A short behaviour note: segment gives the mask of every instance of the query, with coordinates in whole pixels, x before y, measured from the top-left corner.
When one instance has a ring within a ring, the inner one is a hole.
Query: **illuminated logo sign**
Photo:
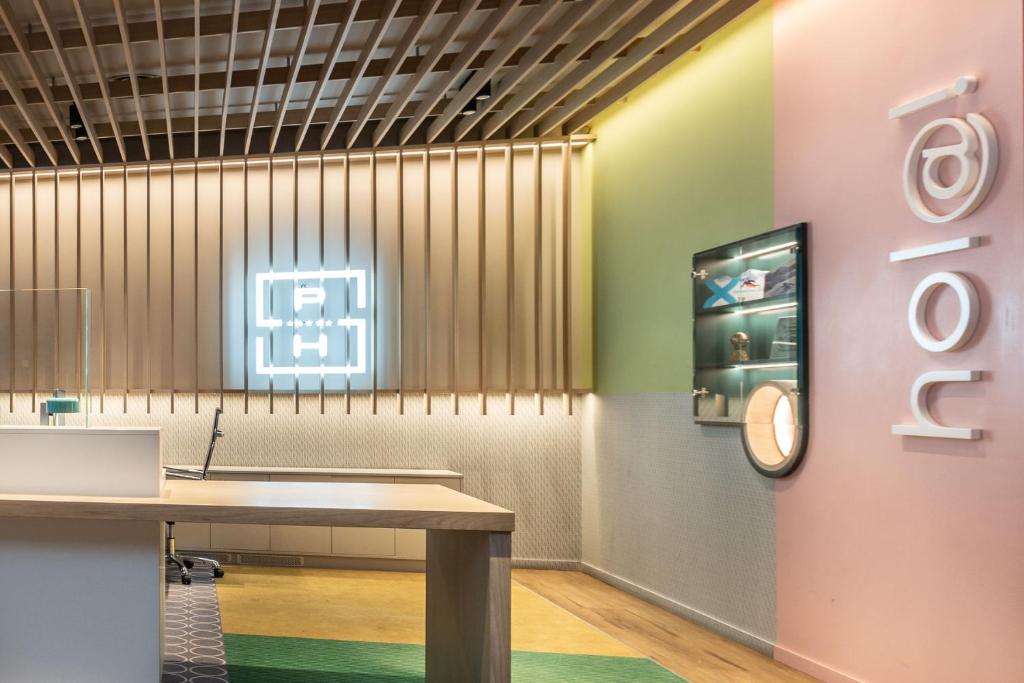
[[[339,270],[257,274],[255,283],[256,327],[259,332],[255,340],[256,373],[260,375],[274,376],[279,375],[353,375],[366,373],[370,364],[367,316],[367,279],[365,270]],[[287,315],[280,314],[282,307],[287,308]],[[287,362],[281,362],[282,355],[287,357]]]

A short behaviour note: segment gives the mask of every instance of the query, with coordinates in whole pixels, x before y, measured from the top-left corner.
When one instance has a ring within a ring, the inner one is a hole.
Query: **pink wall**
[[[1024,415],[1019,398],[1024,397],[1024,194],[1022,190],[1022,3],[1018,0],[791,0],[777,3],[775,26],[775,224],[811,221],[812,435],[807,459],[797,474],[777,485],[777,657],[832,680],[899,681],[1024,681]],[[979,110],[993,122],[999,137],[1002,163],[990,198],[969,218],[942,226],[927,225],[909,213],[900,186],[902,161],[912,137],[927,120]],[[925,274],[946,269],[966,273],[978,287],[984,313],[974,341],[962,351],[930,355],[913,342],[906,323],[906,307],[914,286]],[[891,436],[890,425],[910,421],[909,388],[918,373],[945,368],[986,370],[982,384],[945,386],[932,394],[937,417],[951,425],[984,427],[985,438],[975,443]],[[955,77],[971,72],[981,79],[977,93],[894,122],[885,116],[891,106],[951,83]],[[896,265],[887,263],[888,251],[968,235],[987,236],[984,248]]]

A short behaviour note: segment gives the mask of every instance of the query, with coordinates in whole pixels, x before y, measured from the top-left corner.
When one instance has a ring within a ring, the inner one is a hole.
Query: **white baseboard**
[[[638,585],[622,577],[584,562],[580,562],[580,570],[619,589],[649,602],[668,611],[695,622],[770,657],[773,653],[774,644],[768,640],[692,607],[679,602],[669,597]]]
[[[822,663],[793,651],[777,645],[773,656],[776,660],[798,670],[813,676],[826,683],[862,683],[861,680],[850,675],[829,667]]]

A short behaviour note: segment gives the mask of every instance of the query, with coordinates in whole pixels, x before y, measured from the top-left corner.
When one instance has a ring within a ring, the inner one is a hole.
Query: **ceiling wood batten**
[[[756,0],[638,0],[624,5],[616,0],[329,0],[233,0],[204,15],[199,0],[167,17],[166,0],[110,0],[110,14],[99,16],[84,0],[0,2],[0,160],[10,167],[104,162],[104,146],[122,162],[170,159],[189,146],[195,157],[412,145],[563,136],[586,130],[593,118],[751,6]],[[72,130],[68,108],[78,109],[81,121]]]

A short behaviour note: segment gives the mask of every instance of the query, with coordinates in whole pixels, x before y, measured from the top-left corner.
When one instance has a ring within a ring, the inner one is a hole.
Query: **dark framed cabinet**
[[[755,468],[769,476],[782,476],[796,467],[805,449],[808,423],[807,394],[808,315],[807,306],[807,224],[801,223],[693,254],[692,268],[693,282],[693,417],[699,424],[741,427],[746,452]]]

